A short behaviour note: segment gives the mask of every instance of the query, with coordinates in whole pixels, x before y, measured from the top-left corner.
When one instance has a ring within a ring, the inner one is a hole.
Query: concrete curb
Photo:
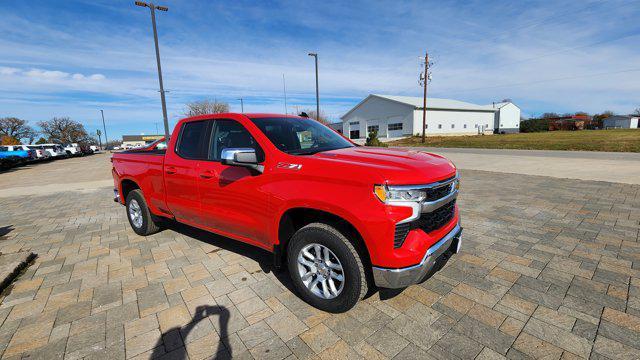
[[[7,272],[6,271],[2,274],[2,278],[0,282],[0,293],[4,292],[19,275],[29,266],[30,266],[37,257],[37,254],[31,252],[20,260],[12,269]],[[0,256],[0,257],[4,256],[13,255],[15,254],[4,254]]]

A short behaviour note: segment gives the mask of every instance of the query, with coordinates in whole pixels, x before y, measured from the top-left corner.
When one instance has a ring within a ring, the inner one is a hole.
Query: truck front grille
[[[425,189],[426,195],[426,201],[432,202],[440,199],[450,194],[452,190],[453,183],[449,183],[439,187],[433,188],[429,188]]]
[[[454,200],[445,205],[430,213],[422,213],[419,219],[411,223],[414,230],[418,228],[422,230],[426,233],[428,233],[438,229],[444,226],[452,220],[455,214],[455,207],[456,201]]]
[[[411,223],[404,223],[400,224],[396,224],[395,228],[394,241],[394,248],[398,248],[402,246],[407,235],[411,228]]]

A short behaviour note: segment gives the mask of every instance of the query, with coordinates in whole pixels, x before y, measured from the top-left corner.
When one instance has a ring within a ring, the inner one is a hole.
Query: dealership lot
[[[303,303],[291,292],[287,274],[272,273],[270,256],[265,252],[184,226],[172,225],[169,229],[149,237],[136,236],[127,223],[123,207],[112,202],[108,155],[99,155],[0,174],[0,253],[34,251],[39,257],[2,297],[0,307],[0,350],[3,358],[37,357],[44,358],[144,358],[155,357],[200,359],[212,357],[271,358],[427,358],[588,358],[640,358],[640,185],[582,180],[471,170],[462,165],[463,190],[459,200],[465,230],[462,254],[453,257],[445,269],[422,284],[398,292],[375,293],[351,311],[337,315],[324,313]],[[623,159],[629,167],[639,165]]]

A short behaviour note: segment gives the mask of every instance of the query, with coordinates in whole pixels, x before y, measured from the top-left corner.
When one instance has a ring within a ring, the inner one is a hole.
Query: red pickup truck
[[[276,267],[286,263],[294,286],[304,300],[316,307],[331,312],[347,311],[363,298],[372,284],[384,288],[402,288],[423,280],[439,269],[450,256],[459,251],[462,231],[456,202],[459,186],[459,178],[455,166],[444,157],[419,151],[360,147],[313,119],[289,115],[228,113],[192,117],[179,121],[167,145],[159,141],[145,148],[113,154],[114,200],[124,205],[130,224],[138,235],[147,235],[159,231],[167,218],[257,246],[273,253]]]

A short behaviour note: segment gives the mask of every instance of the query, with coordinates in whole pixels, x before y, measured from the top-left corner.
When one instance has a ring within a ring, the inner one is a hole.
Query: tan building
[[[163,135],[122,135],[122,143],[121,148],[131,148],[140,147],[144,146],[164,137]]]

